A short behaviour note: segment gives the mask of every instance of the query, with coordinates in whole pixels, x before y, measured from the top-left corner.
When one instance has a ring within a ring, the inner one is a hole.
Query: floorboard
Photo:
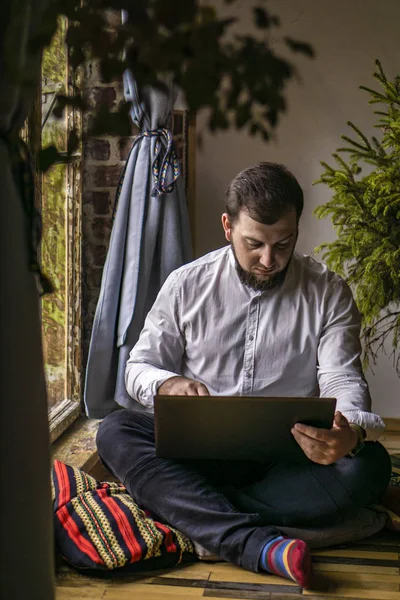
[[[344,544],[331,550],[319,550],[312,553],[315,575],[313,588],[306,590],[287,580],[274,576],[251,573],[227,563],[200,562],[165,571],[138,574],[106,580],[84,576],[61,564],[58,570],[56,600],[189,600],[199,598],[226,600],[238,599],[243,600],[298,600],[302,597],[306,600],[400,600],[400,535],[386,530],[371,538],[350,544]],[[391,454],[400,454],[400,431],[386,433],[383,441]]]

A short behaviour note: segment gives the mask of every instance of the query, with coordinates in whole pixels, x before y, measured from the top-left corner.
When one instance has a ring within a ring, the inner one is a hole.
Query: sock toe
[[[291,579],[303,587],[308,587],[310,583],[312,575],[312,569],[311,554],[307,545],[304,541],[297,539],[288,539],[279,537],[272,540],[266,544],[261,555],[260,564],[261,568],[265,571]]]

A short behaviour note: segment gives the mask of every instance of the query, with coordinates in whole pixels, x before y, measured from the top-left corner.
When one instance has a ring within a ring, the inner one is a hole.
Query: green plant
[[[235,16],[220,17],[213,6],[198,0],[85,0],[52,0],[40,19],[41,31],[32,42],[32,50],[42,49],[50,43],[60,15],[67,16],[69,25],[66,35],[70,64],[76,72],[88,59],[97,61],[104,81],[120,78],[125,69],[130,69],[140,85],[149,84],[162,87],[165,75],[173,79],[184,91],[189,110],[194,112],[207,108],[209,130],[216,131],[231,128],[245,129],[252,135],[258,135],[267,141],[272,135],[281,114],[286,108],[284,93],[287,82],[297,73],[294,65],[274,51],[275,43],[281,39],[275,32],[280,26],[279,18],[264,7],[265,0],[246,3],[257,31],[235,33],[234,27],[238,20]],[[110,113],[104,106],[99,108],[88,133],[124,135],[130,129],[129,106],[123,103],[118,110]],[[64,93],[59,96],[53,113],[60,117],[67,104],[86,108],[82,96],[69,97]],[[284,42],[291,52],[313,57],[314,52],[309,44],[282,35]],[[13,36],[10,34],[10,52],[6,53],[6,68],[11,77],[20,76],[15,56]],[[42,153],[41,167],[46,170],[55,160],[64,160],[52,146]],[[113,23],[112,29],[106,15],[113,11],[117,13],[124,9],[128,16],[124,24]],[[78,138],[72,131],[67,153],[72,154],[76,148]],[[235,0],[225,0],[226,5],[234,5]]]
[[[333,155],[337,164],[335,168],[321,161],[325,170],[317,182],[327,185],[333,192],[333,197],[329,202],[314,209],[318,218],[331,217],[337,234],[336,242],[321,244],[315,251],[323,253],[323,258],[333,270],[344,277],[355,290],[355,298],[362,316],[365,357],[365,364],[375,363],[379,352],[385,350],[385,344],[391,339],[391,354],[399,376],[400,372],[399,344],[400,340],[400,75],[391,82],[386,76],[378,59],[374,76],[381,86],[379,91],[363,86],[360,87],[370,95],[369,104],[381,104],[380,109],[373,112],[379,118],[375,126],[381,131],[380,139],[374,136],[369,139],[352,122],[347,125],[354,131],[355,137],[341,136],[347,145],[338,149]],[[349,161],[344,160],[343,154],[349,155]]]

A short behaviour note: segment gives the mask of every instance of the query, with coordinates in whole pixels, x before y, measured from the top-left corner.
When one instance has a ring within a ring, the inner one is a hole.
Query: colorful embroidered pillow
[[[154,520],[136,505],[122,484],[111,482],[98,482],[80,470],[56,460],[53,467],[52,478],[55,537],[56,547],[60,554],[75,568],[100,571],[123,570],[135,571],[171,567],[183,561],[195,559],[193,544],[177,530]]]

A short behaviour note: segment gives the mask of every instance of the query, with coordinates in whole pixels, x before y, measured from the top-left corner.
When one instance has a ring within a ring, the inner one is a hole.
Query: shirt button
[[[251,377],[251,372],[249,371],[246,372],[246,377],[249,378]]]
[[[250,335],[249,338],[250,341],[253,341],[254,340],[254,336],[252,335]]]

